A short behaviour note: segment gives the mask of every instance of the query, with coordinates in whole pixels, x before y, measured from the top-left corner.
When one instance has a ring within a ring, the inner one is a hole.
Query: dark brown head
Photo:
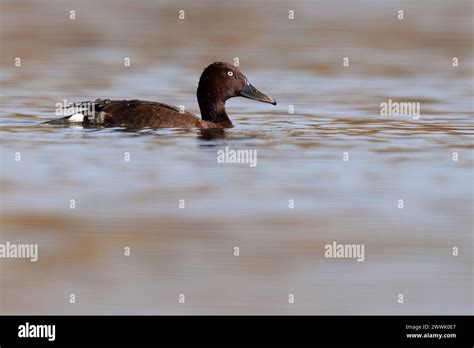
[[[225,101],[230,98],[240,96],[263,102],[269,103],[276,105],[275,99],[262,93],[252,86],[245,76],[235,66],[222,62],[215,62],[204,69],[199,82],[197,93],[198,102],[200,107],[202,120],[218,123],[223,122],[227,122],[231,123],[225,111]]]

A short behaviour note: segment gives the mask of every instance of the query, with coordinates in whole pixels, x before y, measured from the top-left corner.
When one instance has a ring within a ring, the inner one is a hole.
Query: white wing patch
[[[75,114],[70,117],[69,117],[68,121],[71,122],[81,122],[81,124],[84,120],[84,115],[79,113],[77,113]]]

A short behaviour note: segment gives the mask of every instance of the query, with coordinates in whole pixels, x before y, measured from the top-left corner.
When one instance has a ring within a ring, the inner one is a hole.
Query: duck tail
[[[45,122],[42,122],[42,124],[57,125],[68,125],[74,123],[82,123],[87,122],[87,117],[82,114],[78,113],[76,113],[76,114],[57,119],[50,120]]]

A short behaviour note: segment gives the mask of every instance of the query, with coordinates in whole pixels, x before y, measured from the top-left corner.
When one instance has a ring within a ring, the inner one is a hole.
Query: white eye
[[[227,72],[228,76],[232,76],[231,77],[235,74],[231,71],[229,71]]]

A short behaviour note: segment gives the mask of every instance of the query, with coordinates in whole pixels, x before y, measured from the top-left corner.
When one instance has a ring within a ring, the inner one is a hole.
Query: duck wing
[[[90,101],[74,103],[74,108],[84,111],[63,118],[46,122],[49,124],[63,125],[73,123],[82,123],[83,125],[94,126],[117,127],[140,128],[150,127],[151,128],[185,128],[202,127],[202,120],[196,116],[188,112],[183,112],[173,106],[157,102],[137,100],[120,100],[98,99],[92,102]]]

